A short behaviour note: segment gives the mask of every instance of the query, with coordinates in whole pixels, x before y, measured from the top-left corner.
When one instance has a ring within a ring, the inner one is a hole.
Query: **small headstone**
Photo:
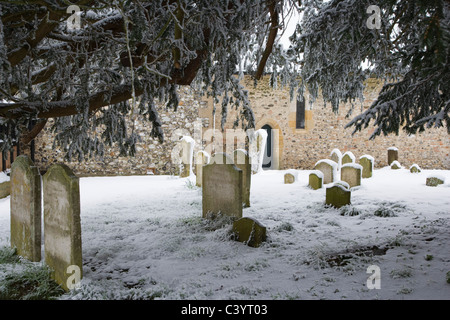
[[[200,151],[197,153],[196,162],[196,185],[200,187],[202,186],[202,178],[203,166],[209,163],[210,159],[210,155],[205,151]]]
[[[398,160],[398,149],[395,147],[391,147],[387,149],[388,151],[388,165],[390,166],[392,163],[393,162]]]
[[[322,172],[318,170],[315,170],[311,172],[309,176],[309,186],[314,190],[316,190],[322,188],[323,178],[323,174]]]
[[[419,173],[421,172],[421,168],[416,164],[413,164],[410,168],[410,172],[413,173]]]
[[[335,185],[326,189],[326,197],[325,204],[328,205],[338,208],[351,204],[351,191],[347,190],[344,186],[339,185]]]
[[[441,184],[444,184],[445,178],[440,176],[429,176],[431,177],[427,177],[426,181],[426,185],[429,186],[435,187]]]
[[[348,151],[344,153],[342,157],[342,165],[349,163],[355,163],[355,159],[356,159],[354,155],[351,151]]]
[[[298,172],[297,172],[293,170],[290,170],[284,174],[284,183],[286,184],[290,184],[295,183],[298,179]]]
[[[44,230],[45,262],[54,272],[53,276],[56,282],[66,291],[70,289],[69,284],[69,278],[73,272],[78,272],[78,279],[82,278],[82,257],[81,234],[80,207],[80,202],[79,179],[75,176],[70,168],[65,165],[56,164],[51,166],[43,177],[44,217]]]
[[[202,215],[204,219],[219,214],[236,218],[241,218],[243,209],[243,194],[242,171],[233,164],[233,160],[225,154],[222,153],[213,155],[209,164],[203,167],[202,194]]]
[[[395,160],[390,164],[390,168],[395,170],[400,169],[401,169],[401,166],[399,162]]]
[[[5,181],[0,183],[0,199],[4,198],[10,195],[11,184],[10,181]]]
[[[11,218],[11,247],[17,248],[17,254],[31,261],[38,262],[41,260],[41,179],[38,169],[34,165],[31,159],[25,155],[21,155],[16,158],[11,167],[11,176],[10,180],[11,184],[10,210]]]
[[[362,178],[371,178],[373,173],[374,162],[374,158],[372,156],[366,155],[360,156],[359,163],[362,167]]]
[[[251,159],[248,155],[246,151],[241,149],[234,150],[234,162],[236,167],[242,170],[243,186],[242,184],[243,192],[243,199],[244,207],[250,207],[250,199],[251,177]]]
[[[344,164],[341,168],[341,180],[347,182],[351,188],[362,185],[361,184],[361,179],[362,171],[363,167],[360,165],[352,163],[346,163],[348,164]]]
[[[266,240],[266,227],[261,224],[256,220],[248,217],[245,217],[240,219],[233,222],[233,233],[236,241],[247,243],[246,244],[251,247],[259,247],[262,243],[262,242]]]
[[[337,170],[338,166],[337,163],[331,160],[327,159],[323,159],[318,161],[315,165],[314,169],[317,170],[321,171],[323,174],[323,183],[326,184],[331,183],[336,179],[337,175]]]

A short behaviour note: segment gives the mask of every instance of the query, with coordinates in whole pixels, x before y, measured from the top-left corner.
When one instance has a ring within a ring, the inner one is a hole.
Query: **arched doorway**
[[[265,148],[264,153],[262,168],[266,170],[272,169],[273,167],[273,139],[272,128],[270,125],[266,124],[261,128],[267,131],[267,139]]]

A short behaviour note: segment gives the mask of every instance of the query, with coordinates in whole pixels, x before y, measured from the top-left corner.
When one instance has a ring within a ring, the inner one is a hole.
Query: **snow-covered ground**
[[[101,177],[80,179],[83,262],[84,277],[80,288],[61,297],[75,299],[335,299],[450,299],[450,285],[446,280],[446,275],[450,270],[450,170],[425,170],[418,174],[411,174],[407,169],[393,170],[387,167],[374,171],[373,178],[363,179],[362,186],[352,192],[352,207],[345,210],[324,207],[325,189],[312,190],[307,187],[309,171],[298,170],[298,182],[284,185],[283,175],[287,171],[266,171],[252,176],[251,195],[251,208],[244,208],[244,216],[255,218],[268,228],[268,240],[260,248],[252,248],[230,239],[230,225],[201,219],[201,189],[194,186],[190,179],[166,176]],[[9,197],[0,201],[0,246],[9,246],[10,219]],[[380,289],[369,289],[366,282],[372,274],[366,271],[372,265],[380,267]],[[445,177],[445,184],[437,187],[426,187],[425,180],[432,172]]]

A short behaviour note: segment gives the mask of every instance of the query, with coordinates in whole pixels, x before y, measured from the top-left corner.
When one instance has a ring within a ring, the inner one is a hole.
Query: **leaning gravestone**
[[[416,164],[413,164],[410,168],[410,172],[413,173],[419,173],[421,172],[421,168]]]
[[[400,163],[396,160],[395,160],[390,164],[390,168],[394,170],[402,169],[401,168],[401,167]]]
[[[322,188],[323,174],[322,172],[318,170],[315,170],[311,172],[309,176],[309,186],[314,190],[316,190]]]
[[[233,164],[233,160],[223,152],[215,155],[211,158],[210,164],[203,166],[202,194],[202,214],[203,218],[209,218],[219,214],[236,218],[242,218],[243,202],[242,193],[243,195],[242,171]]]
[[[200,187],[202,186],[202,180],[203,166],[209,163],[210,159],[210,155],[205,151],[200,151],[197,153],[196,162],[196,185]]]
[[[337,175],[337,170],[338,166],[337,163],[331,160],[327,159],[323,159],[318,161],[315,165],[314,169],[317,170],[321,171],[323,174],[323,183],[326,184],[331,183],[336,179]]]
[[[388,165],[391,166],[392,162],[397,161],[398,161],[398,148],[395,147],[391,147],[387,149],[388,151]]]
[[[69,270],[78,269],[78,279],[81,279],[82,271],[81,223],[80,220],[80,203],[79,180],[73,173],[70,168],[65,165],[56,164],[51,166],[43,178],[44,214],[44,235],[45,257],[46,264],[55,271],[53,277],[57,283],[63,287],[66,291],[70,289],[68,282],[70,275]]]
[[[326,205],[330,205],[334,207],[339,208],[343,206],[351,204],[351,193],[348,189],[341,185],[337,184],[333,186],[326,189],[326,198],[325,203]]]
[[[364,155],[360,157],[359,162],[359,163],[362,167],[362,178],[371,178],[373,173],[374,162],[374,158],[372,156],[368,155]]]
[[[341,168],[341,180],[346,182],[348,183],[350,188],[356,187],[361,185],[361,181],[362,171],[363,167],[360,165],[352,163],[346,163],[348,164],[344,164]]]
[[[237,241],[246,243],[249,247],[259,247],[262,243],[262,242],[266,240],[266,227],[264,226],[256,220],[248,217],[245,217],[240,219],[233,222],[233,228],[232,228],[235,239]]]
[[[15,159],[11,167],[11,195],[10,199],[11,215],[11,247],[17,248],[17,254],[31,261],[37,262],[41,260],[41,178],[38,169],[34,165],[31,159],[25,155],[21,155]]]
[[[251,164],[251,159],[248,155],[246,151],[242,149],[238,149],[234,151],[234,163],[236,167],[242,170],[242,177],[243,201],[244,207],[250,207],[250,199],[251,177],[252,172],[251,168],[252,162]]]

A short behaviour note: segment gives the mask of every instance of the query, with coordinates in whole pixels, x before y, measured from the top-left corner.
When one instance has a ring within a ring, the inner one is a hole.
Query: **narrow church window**
[[[302,101],[297,100],[296,109],[296,128],[299,129],[305,129],[305,101],[304,96],[302,100]]]

